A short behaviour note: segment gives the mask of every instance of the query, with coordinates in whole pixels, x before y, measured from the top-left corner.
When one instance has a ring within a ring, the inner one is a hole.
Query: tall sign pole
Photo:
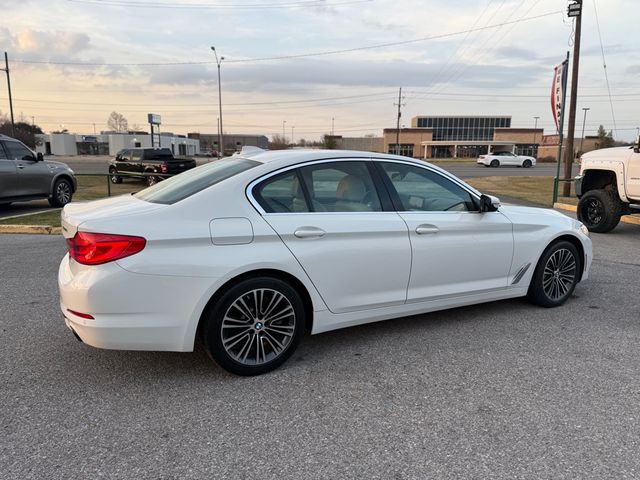
[[[12,101],[12,96],[10,78],[10,73],[8,61],[8,56],[6,50],[4,53],[5,64],[5,68],[0,70],[4,70],[6,72],[8,89],[8,97],[9,101],[10,111],[12,130],[12,136],[15,137],[15,128],[14,115]]]
[[[562,64],[555,67],[551,99],[553,117],[556,124],[558,135],[558,148],[556,176],[554,180],[553,199],[552,203],[556,204],[558,196],[558,187],[560,176],[560,166],[562,159],[564,119],[566,101],[567,78],[569,58],[569,52],[567,52],[566,60]]]
[[[566,197],[570,196],[571,184],[567,181],[572,179],[572,164],[575,156],[574,149],[575,128],[577,101],[579,66],[580,45],[581,39],[581,30],[582,8],[583,0],[576,0],[568,6],[568,16],[575,18],[575,34],[574,49],[572,71],[572,80],[570,98],[567,145],[564,154],[565,161],[564,172],[564,176],[565,182],[563,186],[563,195]]]

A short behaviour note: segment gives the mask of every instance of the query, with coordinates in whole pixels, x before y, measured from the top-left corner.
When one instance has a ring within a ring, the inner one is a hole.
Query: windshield
[[[218,160],[190,170],[170,178],[134,194],[136,198],[150,202],[165,204],[173,204],[226,179],[261,164],[258,162],[238,157]]]

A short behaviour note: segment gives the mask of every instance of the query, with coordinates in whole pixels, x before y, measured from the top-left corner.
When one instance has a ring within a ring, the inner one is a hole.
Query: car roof
[[[0,134],[0,140],[7,141],[12,141],[19,142],[19,140],[12,137],[6,136],[8,135]]]
[[[395,160],[425,164],[424,161],[415,159],[408,157],[389,154],[362,151],[346,150],[308,149],[293,149],[291,150],[271,150],[253,151],[244,153],[236,154],[238,157],[253,160],[265,164],[276,164],[279,166],[291,165],[315,160],[353,158],[369,158]]]

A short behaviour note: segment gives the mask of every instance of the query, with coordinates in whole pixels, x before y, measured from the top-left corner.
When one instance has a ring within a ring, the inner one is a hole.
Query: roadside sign
[[[149,113],[148,114],[148,123],[152,125],[160,125],[161,123],[161,116],[157,114]]]

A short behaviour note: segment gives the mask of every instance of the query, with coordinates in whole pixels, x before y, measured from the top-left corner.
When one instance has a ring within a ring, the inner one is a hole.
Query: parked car
[[[0,204],[9,204],[13,202],[47,198],[52,207],[61,207],[70,202],[77,188],[77,182],[73,172],[66,164],[59,162],[44,160],[42,153],[35,153],[21,142],[16,139],[0,134]]]
[[[494,152],[487,155],[480,155],[477,161],[478,164],[481,164],[487,167],[492,167],[496,168],[503,165],[510,166],[516,166],[525,168],[529,168],[536,165],[536,160],[534,157],[517,155],[511,152]]]
[[[422,161],[399,156],[335,150],[287,150],[237,155],[201,166],[134,194],[64,207],[62,224],[69,251],[60,264],[58,279],[62,312],[67,325],[81,341],[93,346],[110,349],[192,351],[199,337],[212,358],[225,369],[239,375],[254,375],[273,370],[290,357],[306,330],[314,334],[366,323],[466,305],[524,296],[544,308],[563,305],[579,282],[586,279],[593,256],[587,229],[579,222],[553,210],[501,205],[497,198],[484,195],[446,171]]]
[[[587,227],[591,232],[605,233],[610,231],[618,225],[622,215],[640,214],[640,137],[635,146],[611,148],[596,150],[582,155],[580,165],[580,174],[576,177],[575,188],[576,194],[579,199],[577,210],[577,216]]]
[[[149,186],[153,185],[165,178],[163,175],[174,175],[196,167],[196,161],[192,159],[175,158],[169,148],[133,148],[119,151],[114,159],[110,161],[109,168],[110,179],[112,183],[120,183],[124,180],[121,174],[125,174],[129,177],[146,179],[145,180]]]

